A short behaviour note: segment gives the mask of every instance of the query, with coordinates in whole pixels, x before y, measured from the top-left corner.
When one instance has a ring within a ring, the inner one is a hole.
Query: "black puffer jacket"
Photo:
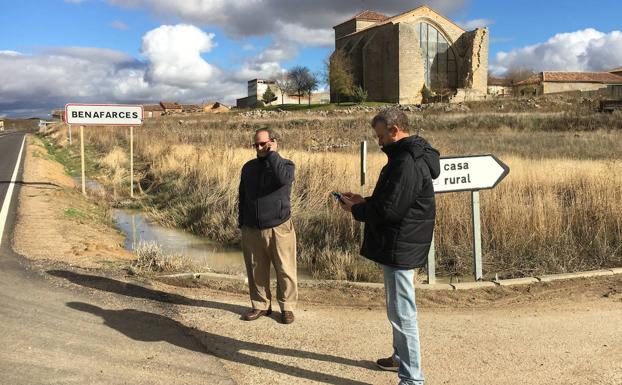
[[[294,163],[287,159],[282,158],[277,152],[271,152],[265,157],[259,157],[248,162],[242,168],[239,190],[238,205],[239,212],[238,223],[239,227],[245,226],[250,228],[263,229],[275,227],[287,221],[291,215],[291,189],[294,178],[295,170]]]
[[[365,223],[364,238],[361,255],[376,262],[393,267],[407,269],[422,267],[426,264],[433,233],[436,209],[432,179],[437,178],[440,172],[439,153],[426,140],[417,136],[409,136],[382,148],[388,157],[388,162],[382,170],[372,196],[367,198],[365,203],[352,206],[352,213],[355,219]]]

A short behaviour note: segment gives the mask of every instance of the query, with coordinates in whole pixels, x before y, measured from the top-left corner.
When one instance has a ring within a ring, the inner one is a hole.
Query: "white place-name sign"
[[[474,156],[456,157],[440,158],[441,171],[439,177],[433,181],[433,186],[436,193],[447,192],[470,191],[494,188],[509,172],[509,167],[493,155],[478,155]]]
[[[102,104],[67,104],[65,108],[65,120],[67,124],[76,125],[101,125],[124,126],[137,126],[142,125],[143,117],[143,107],[140,105],[124,105]]]

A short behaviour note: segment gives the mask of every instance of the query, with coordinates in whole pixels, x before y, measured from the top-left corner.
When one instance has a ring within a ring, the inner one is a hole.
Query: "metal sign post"
[[[435,240],[434,235],[433,233],[430,249],[428,253],[427,269],[428,283],[429,284],[433,284],[436,282],[435,265]]]
[[[130,126],[130,197],[133,198],[134,196],[134,184],[133,180],[134,176],[134,170],[133,172],[134,167],[133,158],[134,158],[133,153],[133,126]]]
[[[362,141],[360,147],[360,185],[363,186],[366,184],[366,173],[367,143],[366,141]]]
[[[131,160],[130,169],[130,195],[133,199],[133,126],[142,125],[143,119],[143,107],[139,105],[90,104],[67,104],[65,107],[65,120],[70,128],[70,143],[71,141],[71,125],[74,124],[80,125],[81,157],[82,193],[86,196],[85,163],[83,129],[84,125],[103,126],[130,126],[130,154]]]
[[[80,137],[81,159],[81,176],[82,192],[86,197],[85,169],[85,164],[84,143],[84,126],[80,125]]]
[[[71,125],[67,126],[69,127],[69,133],[68,131],[69,137],[69,144],[71,147],[72,143],[72,129]]]
[[[509,167],[493,155],[479,155],[459,157],[445,157],[440,159],[441,173],[433,182],[435,193],[470,191],[472,199],[473,248],[474,270],[474,277],[477,282],[483,278],[482,260],[481,229],[480,207],[479,190],[494,188],[509,172]],[[428,283],[435,283],[435,260],[434,237],[428,256]]]
[[[482,280],[483,275],[482,270],[482,258],[481,235],[480,206],[479,195],[479,191],[476,190],[471,192],[472,202],[472,226],[473,240],[472,238],[473,246],[474,270],[474,277],[476,281]]]
[[[361,192],[363,195],[363,188],[366,183],[366,174],[367,152],[367,142],[362,140],[360,147],[360,180]],[[364,225],[362,222],[359,224],[360,228],[360,243],[363,244],[364,234]]]

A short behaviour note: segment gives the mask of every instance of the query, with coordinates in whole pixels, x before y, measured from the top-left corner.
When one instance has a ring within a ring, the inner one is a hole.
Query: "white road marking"
[[[20,164],[25,141],[25,136],[24,136],[15,167],[10,184],[9,185],[2,207],[0,211],[0,247],[1,245],[4,232],[4,228],[7,220],[9,207],[12,199],[12,195],[14,188],[15,182],[18,172]]]

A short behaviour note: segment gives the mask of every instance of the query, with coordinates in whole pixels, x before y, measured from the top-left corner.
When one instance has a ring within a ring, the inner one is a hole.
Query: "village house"
[[[164,112],[164,108],[159,104],[151,104],[149,105],[143,105],[143,113],[145,118],[152,118],[161,116]]]
[[[163,114],[170,115],[168,114],[181,113],[182,111],[182,105],[181,105],[176,102],[165,102],[161,101],[160,104],[163,110]]]
[[[622,76],[616,75],[610,72],[576,72],[554,71],[545,71],[534,75],[522,81],[518,82],[514,85],[516,95],[520,96],[539,95],[555,93],[582,92],[594,92],[598,91],[604,94],[608,93],[607,89],[622,86]]]
[[[501,97],[508,97],[513,95],[513,89],[511,80],[503,78],[499,78],[489,77],[488,80],[487,94],[492,96]]]
[[[259,79],[252,79],[247,82],[247,90],[248,96],[236,100],[236,108],[252,108],[256,106],[259,101],[263,101],[263,95],[269,87],[274,94],[276,99],[271,104],[295,104],[308,103],[308,95],[292,95],[281,91],[275,80]],[[323,93],[320,92],[311,94],[311,104],[324,104],[330,102],[330,98],[328,93]]]
[[[190,113],[203,112],[203,108],[201,106],[193,104],[181,104],[182,110],[182,112],[186,113]]]

